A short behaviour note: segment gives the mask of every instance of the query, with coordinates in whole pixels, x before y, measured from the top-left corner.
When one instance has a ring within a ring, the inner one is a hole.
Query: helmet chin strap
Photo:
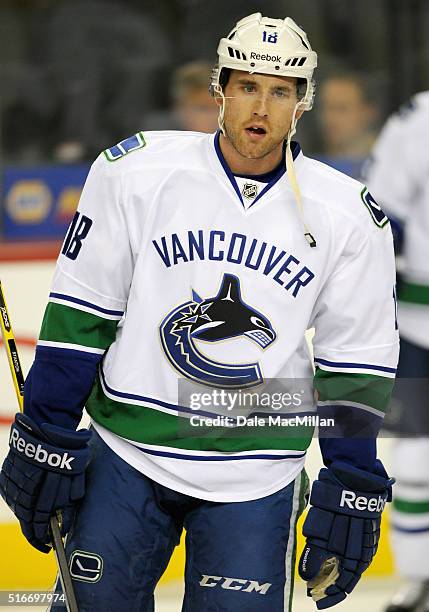
[[[215,98],[222,98],[222,103],[219,109],[218,120],[218,124],[219,128],[224,136],[227,137],[224,124],[225,100],[228,99],[232,99],[236,96],[225,96],[222,87],[217,82],[214,86],[214,90]]]
[[[304,229],[304,236],[311,248],[316,247],[316,241],[305,222],[303,209],[301,192],[296,176],[291,148],[291,141],[292,137],[296,132],[297,118],[296,116],[302,101],[300,101],[295,106],[287,138],[286,155],[286,165],[287,175],[297,204],[299,216]]]

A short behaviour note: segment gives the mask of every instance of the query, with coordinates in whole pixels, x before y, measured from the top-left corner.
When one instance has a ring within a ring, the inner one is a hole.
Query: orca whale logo
[[[267,318],[242,300],[239,279],[231,274],[224,274],[221,286],[217,295],[211,298],[203,299],[193,290],[191,300],[180,305],[167,315],[160,325],[160,336],[165,353],[175,369],[185,376],[208,385],[227,387],[245,387],[254,386],[264,381],[258,363],[232,364],[217,362],[205,356],[196,346],[195,340],[214,342],[237,337],[247,337],[265,350],[275,339],[276,334]]]

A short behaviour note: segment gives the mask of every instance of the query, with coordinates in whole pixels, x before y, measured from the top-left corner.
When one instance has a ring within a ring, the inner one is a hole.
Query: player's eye
[[[279,90],[274,90],[274,96],[280,99],[283,99],[289,97],[289,92],[285,90],[283,90],[277,89]]]
[[[253,85],[245,85],[244,84],[243,89],[246,93],[251,93],[255,91],[255,86]]]

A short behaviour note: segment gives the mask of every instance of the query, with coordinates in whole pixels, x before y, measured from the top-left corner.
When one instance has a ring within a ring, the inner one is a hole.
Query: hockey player
[[[211,88],[219,106],[219,131],[213,135],[164,131],[138,134],[105,151],[91,168],[78,209],[61,250],[35,358],[26,382],[24,415],[17,415],[1,477],[1,492],[20,520],[25,537],[39,550],[49,551],[48,517],[55,509],[62,509],[65,533],[72,524],[72,509],[78,508],[65,548],[81,611],[153,610],[153,591],[185,526],[187,559],[183,611],[207,612],[211,610],[282,612],[292,608],[296,521],[306,502],[307,478],[303,467],[313,429],[277,425],[269,431],[266,417],[254,426],[240,425],[236,413],[227,410],[233,425],[208,423],[226,417],[214,394],[262,388],[272,379],[313,380],[313,363],[303,333],[314,325],[314,387],[318,390],[320,414],[333,416],[335,427],[319,440],[325,466],[313,486],[304,532],[308,540],[298,566],[319,609],[329,608],[346,598],[374,557],[384,502],[391,500],[391,481],[376,456],[376,438],[393,382],[398,356],[398,332],[395,323],[393,242],[388,220],[363,185],[303,155],[299,145],[291,140],[300,114],[312,108],[316,59],[305,33],[291,20],[263,18],[258,12],[241,20],[219,46]],[[197,411],[181,400],[183,385],[213,390],[213,399]],[[92,419],[92,440],[88,432],[75,432],[85,405]],[[299,414],[299,400],[286,414],[291,418]]]
[[[429,422],[427,407],[429,386],[429,249],[427,226],[429,221],[429,182],[428,178],[429,158],[426,145],[429,134],[429,91],[417,95],[388,120],[375,146],[367,174],[371,191],[386,208],[395,230],[396,250],[401,260],[401,279],[398,285],[399,310],[398,317],[401,340],[401,351],[397,374],[401,379],[396,392],[397,418],[390,424],[400,435],[395,441],[393,449],[394,472],[397,480],[392,513],[392,541],[398,570],[405,582],[387,608],[387,612],[412,612],[429,609],[429,561],[427,553],[429,545]]]

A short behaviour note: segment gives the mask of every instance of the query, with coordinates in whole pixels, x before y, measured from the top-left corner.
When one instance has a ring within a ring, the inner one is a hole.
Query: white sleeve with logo
[[[313,320],[315,331],[313,342],[315,368],[315,388],[318,393],[318,407],[320,416],[335,418],[334,430],[319,428],[319,434],[329,436],[319,442],[326,465],[335,460],[347,461],[361,468],[371,470],[376,457],[375,439],[388,406],[395,376],[399,350],[399,344],[396,318],[395,273],[392,235],[389,224],[382,228],[372,225],[368,217],[368,223],[363,227],[356,226],[347,241],[347,245],[320,294],[315,305]]]
[[[398,337],[395,318],[396,306],[393,293],[395,284],[395,269],[392,237],[389,225],[381,229],[374,226],[366,235],[356,229],[349,239],[346,249],[318,298],[314,310],[313,324],[315,328],[315,334],[313,342],[316,362],[339,371],[375,374],[391,377],[395,375],[398,353]],[[340,363],[350,363],[354,366],[339,366]]]
[[[96,312],[103,314],[103,311],[124,312],[133,273],[133,259],[126,217],[122,200],[120,173],[112,173],[109,165],[113,163],[106,160],[102,154],[93,164],[84,187],[75,218],[65,240],[58,262],[52,288],[52,292],[78,299],[93,305]],[[76,308],[80,303],[74,302]]]

